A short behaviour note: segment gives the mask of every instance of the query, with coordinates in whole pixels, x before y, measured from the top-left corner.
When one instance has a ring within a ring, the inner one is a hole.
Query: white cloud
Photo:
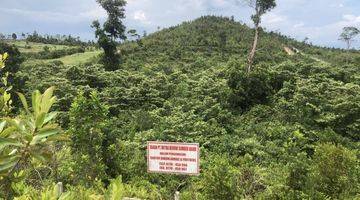
[[[138,11],[135,11],[133,15],[133,19],[134,19],[141,22],[145,24],[150,24],[150,22],[147,17],[145,12],[141,10],[136,10]]]
[[[224,6],[226,3],[226,1],[224,0],[213,0],[214,5],[219,6]]]
[[[299,28],[304,26],[305,24],[303,22],[299,22],[301,23],[298,23],[294,25],[293,24],[293,28]]]
[[[360,16],[350,15],[352,14],[345,14],[347,15],[343,15],[343,19],[347,21],[352,24],[360,23]]]
[[[85,11],[80,13],[79,16],[84,17],[82,18],[95,19],[101,19],[106,18],[107,15],[105,10],[99,7],[97,7],[91,10]]]
[[[316,44],[334,46],[338,46],[342,45],[337,39],[344,26],[356,26],[360,27],[360,17],[358,0],[318,0],[314,1],[306,0],[277,0],[277,7],[264,15],[262,22],[262,26],[269,30],[277,30],[285,34],[301,40],[307,36]],[[0,27],[6,31],[13,31],[17,30],[24,31],[32,30],[36,29],[45,32],[51,32],[55,33],[59,32],[70,33],[82,36],[92,31],[89,25],[92,20],[98,19],[103,20],[106,16],[106,12],[97,4],[95,0],[76,0],[76,4],[73,0],[49,1],[51,0],[11,0],[4,6],[0,6]],[[230,16],[234,15],[236,20],[244,22],[252,26],[250,15],[255,11],[248,7],[243,0],[127,0],[125,24],[129,27],[140,30],[145,30],[149,32],[155,31],[157,26],[166,27],[194,19],[203,15],[215,15]],[[234,2],[242,2],[237,4]]]
[[[284,16],[277,14],[273,13],[269,13],[265,15],[264,15],[263,19],[263,23],[266,25],[272,25],[282,23],[287,21],[287,17],[285,16]]]
[[[0,12],[2,12],[18,16],[21,16],[29,20],[39,21],[50,22],[73,23],[77,23],[90,20],[101,19],[106,17],[106,12],[102,9],[98,7],[96,7],[96,8],[74,14],[72,13],[58,12],[42,11],[28,10],[12,8],[11,9],[5,8],[0,8]]]

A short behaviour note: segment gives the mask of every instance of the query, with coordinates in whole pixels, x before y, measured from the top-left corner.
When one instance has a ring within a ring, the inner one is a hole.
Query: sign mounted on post
[[[183,143],[161,142],[148,142],[147,147],[147,154],[148,172],[153,173],[171,173],[178,174],[197,175],[200,173],[199,164],[199,154],[200,156],[199,148],[199,144],[193,143]]]

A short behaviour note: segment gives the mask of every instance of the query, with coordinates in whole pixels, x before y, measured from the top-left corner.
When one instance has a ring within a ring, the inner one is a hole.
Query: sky
[[[338,39],[343,27],[348,26],[356,26],[360,29],[360,0],[276,0],[278,6],[263,17],[262,25],[267,30],[278,31],[282,33],[298,40],[302,40],[306,37],[310,38],[310,42],[317,45],[332,47],[345,47],[345,44]],[[70,34],[75,36],[79,36],[84,40],[93,39],[95,33],[90,26],[91,22],[96,19],[103,21],[106,17],[106,13],[96,2],[96,0],[0,0],[0,32],[5,33],[26,33],[36,31],[43,34]],[[125,23],[128,29],[135,29],[141,33],[145,31],[149,33],[156,31],[158,27],[164,28],[176,25],[184,21],[189,21],[205,15],[234,16],[236,20],[252,25],[250,18],[252,10],[239,0],[129,0],[126,9],[126,18]],[[354,47],[360,49],[360,35],[353,44]]]

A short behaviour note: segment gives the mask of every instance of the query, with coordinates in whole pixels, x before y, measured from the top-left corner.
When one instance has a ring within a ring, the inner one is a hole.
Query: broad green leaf
[[[57,128],[47,128],[49,129],[44,129],[40,131],[39,132],[32,140],[30,144],[30,145],[34,145],[40,142],[41,140],[53,135],[57,134],[61,131]]]
[[[2,121],[0,124],[0,134],[4,129],[4,128],[6,125],[6,121]]]
[[[11,135],[17,131],[17,128],[13,126],[11,126],[7,128],[1,132],[0,133],[0,137],[6,138]]]
[[[49,111],[52,106],[56,101],[56,97],[53,97],[48,100],[43,102],[42,103],[42,108],[41,108],[43,112],[47,112],[45,113],[49,112]]]
[[[7,93],[8,92],[12,90],[13,86],[10,86],[6,88]]]
[[[44,122],[46,115],[46,113],[45,112],[41,112],[36,118],[36,120],[35,124],[36,128],[41,128]]]
[[[4,165],[15,160],[19,159],[21,156],[17,155],[8,155],[4,156],[0,156],[0,165]]]
[[[21,120],[17,119],[12,119],[8,118],[7,121],[9,124],[15,127],[20,131],[25,131],[26,129],[25,130],[25,125],[23,124]]]
[[[58,113],[56,112],[52,112],[48,114],[47,114],[44,120],[43,124],[46,124],[57,116]]]
[[[4,138],[0,137],[0,148],[2,148],[6,146],[15,146],[22,147],[23,145],[23,144],[14,139],[8,138]]]
[[[43,93],[42,97],[42,101],[48,101],[53,95],[53,94],[55,87],[51,87],[49,88]]]
[[[41,111],[47,113],[51,107],[54,102],[55,104],[56,99],[57,98],[53,97],[53,94],[55,87],[51,87],[47,89],[42,96],[41,103]]]
[[[58,134],[60,135],[55,135],[48,137],[47,141],[70,141],[70,139],[67,135],[63,134]]]
[[[22,93],[17,93],[25,109],[29,114],[30,112],[28,106],[28,104],[25,97]]]
[[[22,157],[19,155],[10,155],[6,156],[0,156],[0,172],[3,171],[4,171],[11,168],[16,165],[19,160]]]
[[[15,149],[13,150],[7,155],[11,156],[15,155],[18,151],[18,149]]]
[[[14,160],[10,162],[4,164],[0,164],[0,172],[3,171],[7,170],[13,167],[17,164],[18,160],[17,158],[16,160]]]
[[[2,59],[5,61],[8,57],[8,53],[4,53]]]
[[[37,116],[40,111],[41,95],[39,91],[37,90],[33,92],[32,97],[32,106],[35,116]]]
[[[4,101],[7,102],[11,99],[11,94],[7,92],[4,92],[3,95]]]

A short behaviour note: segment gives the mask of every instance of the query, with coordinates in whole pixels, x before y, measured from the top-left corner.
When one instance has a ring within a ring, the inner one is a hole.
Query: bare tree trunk
[[[347,42],[347,49],[346,60],[346,64],[349,64],[350,50],[351,45],[351,41],[349,40],[345,41]]]
[[[248,57],[248,63],[247,72],[249,73],[252,69],[253,64],[256,51],[259,35],[259,23],[256,23],[255,26],[255,34],[253,43],[250,53]]]

